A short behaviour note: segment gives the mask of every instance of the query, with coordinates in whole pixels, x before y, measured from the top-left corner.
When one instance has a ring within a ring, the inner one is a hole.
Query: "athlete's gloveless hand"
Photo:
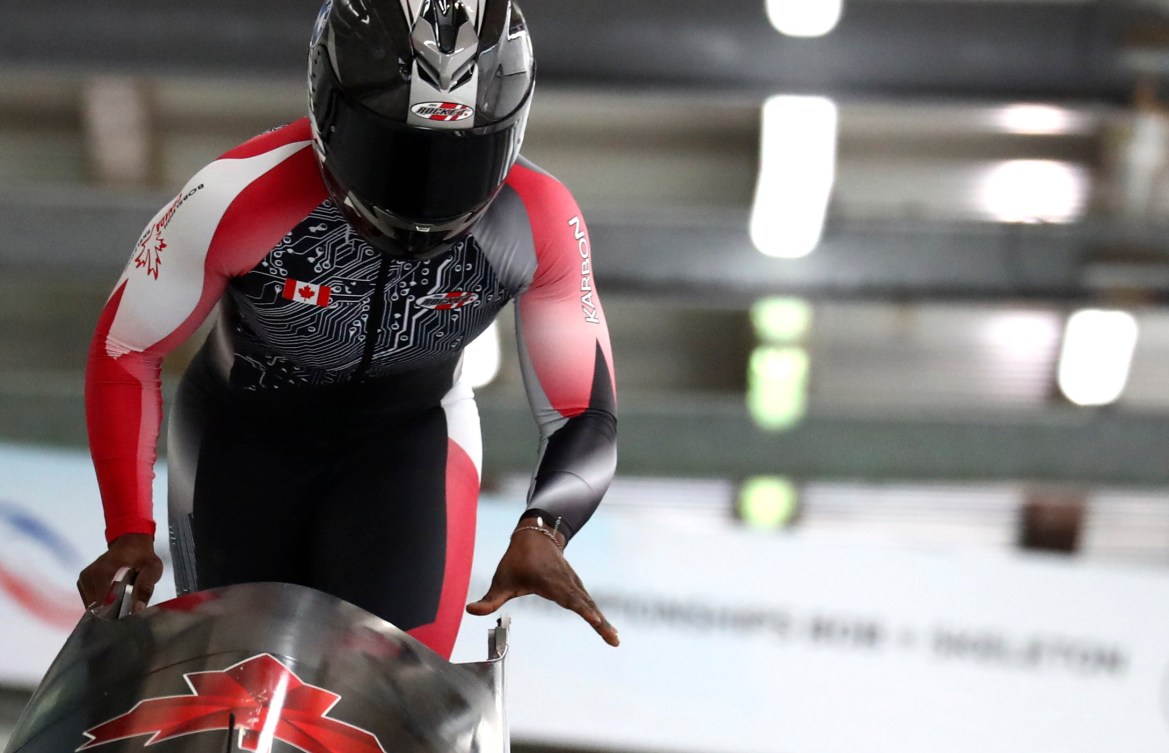
[[[81,572],[77,585],[83,604],[90,609],[103,603],[118,572],[123,568],[129,568],[137,573],[134,585],[134,602],[132,612],[140,611],[146,607],[163,572],[163,563],[155,553],[153,537],[143,534],[124,534],[110,543],[108,550]]]
[[[620,642],[616,628],[608,622],[588,593],[580,579],[565,558],[562,551],[565,541],[563,534],[547,529],[555,539],[539,531],[529,529],[532,521],[524,519],[513,533],[510,543],[497,568],[487,593],[479,600],[468,605],[467,612],[476,616],[484,616],[497,610],[510,599],[529,594],[538,595],[578,614],[611,646],[618,646]]]

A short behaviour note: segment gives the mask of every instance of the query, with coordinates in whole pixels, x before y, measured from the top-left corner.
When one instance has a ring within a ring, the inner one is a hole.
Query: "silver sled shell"
[[[155,738],[146,732],[106,741],[108,723],[151,708],[193,705],[199,678],[223,679],[206,673],[230,673],[233,667],[279,662],[291,674],[284,684],[302,682],[316,699],[338,697],[319,724],[355,734],[366,731],[386,753],[510,753],[503,699],[503,666],[508,630],[503,622],[489,633],[488,661],[464,664],[450,663],[401,630],[355,606],[315,590],[287,584],[261,583],[237,585],[189,594],[120,618],[128,609],[116,604],[84,615],[34,693],[4,753],[69,753],[83,748],[101,753],[222,753],[236,751],[334,753],[280,734],[286,699],[262,689],[249,696],[248,709],[234,713],[223,727]],[[267,732],[254,734],[262,721]]]

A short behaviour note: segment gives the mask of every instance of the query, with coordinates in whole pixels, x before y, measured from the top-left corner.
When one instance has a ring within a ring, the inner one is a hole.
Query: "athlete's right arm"
[[[208,265],[209,235],[215,231],[214,220],[206,210],[215,200],[216,187],[208,187],[204,170],[151,220],[133,250],[131,258],[100,316],[88,357],[85,402],[91,450],[105,512],[107,542],[127,533],[154,535],[151,488],[162,409],[160,371],[164,356],[194,332],[214,307],[227,282],[223,275]]]
[[[295,222],[307,215],[325,197],[312,154],[307,125],[302,121],[247,142],[201,170],[147,226],[100,317],[89,356],[86,380],[86,410],[91,450],[105,514],[108,551],[83,572],[78,585],[86,604],[101,600],[120,566],[140,570],[137,587],[145,602],[158,579],[151,542],[155,531],[151,490],[162,409],[160,374],[163,356],[191,335],[213,310],[231,277],[245,273],[261,260]]]
[[[86,606],[101,602],[118,571],[125,566],[138,572],[136,587],[139,602],[146,603],[162,573],[162,564],[152,548],[155,530],[151,489],[162,410],[160,370],[164,355],[189,336],[211,312],[227,281],[207,267],[206,244],[199,243],[207,231],[197,226],[214,195],[201,172],[148,223],[100,316],[87,363],[85,401],[91,452],[103,503],[109,549],[81,573],[77,587]]]

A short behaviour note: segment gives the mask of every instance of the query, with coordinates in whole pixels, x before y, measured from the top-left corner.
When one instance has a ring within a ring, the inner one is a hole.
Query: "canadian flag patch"
[[[326,285],[316,285],[291,279],[286,279],[282,294],[283,298],[301,303],[323,307],[329,305],[332,289]]]

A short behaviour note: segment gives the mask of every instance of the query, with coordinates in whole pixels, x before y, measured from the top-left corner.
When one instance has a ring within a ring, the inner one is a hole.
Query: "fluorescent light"
[[[799,495],[795,485],[786,478],[768,476],[750,478],[744,482],[741,488],[738,501],[738,513],[741,520],[751,527],[767,530],[776,529],[791,523],[798,510]]]
[[[983,317],[979,329],[980,338],[992,357],[1004,365],[1008,363],[1019,364],[1039,358],[1049,358],[1054,354],[1061,335],[1061,317],[1053,311],[1010,311],[990,313]]]
[[[998,127],[1009,133],[1025,135],[1056,135],[1069,134],[1083,131],[1087,126],[1087,119],[1084,115],[1063,107],[1052,105],[1033,103],[1021,103],[1000,107],[993,111],[992,120]]]
[[[793,347],[759,346],[753,352],[750,359],[747,402],[750,413],[757,424],[764,429],[775,431],[790,429],[801,421],[806,410],[808,378],[810,359],[804,348]]]
[[[1126,384],[1138,335],[1138,326],[1135,318],[1127,312],[1089,309],[1076,312],[1067,322],[1058,370],[1058,383],[1063,394],[1075,404],[1086,406],[1106,405],[1115,402],[1121,395]]]
[[[773,297],[755,301],[750,310],[750,316],[757,336],[761,341],[771,344],[789,344],[798,343],[804,339],[810,330],[812,319],[812,307],[807,301],[799,298]]]
[[[766,5],[767,16],[774,27],[782,34],[793,37],[816,37],[826,35],[835,28],[842,14],[842,0],[767,0]]]
[[[768,99],[763,108],[760,171],[750,223],[750,236],[757,249],[768,256],[783,258],[799,258],[811,252],[820,243],[835,175],[838,120],[837,107],[833,101],[824,97],[779,96]]]
[[[998,222],[1029,222],[1068,223],[1080,219],[1084,213],[1088,183],[1086,172],[1082,167],[1065,162],[1045,160],[1012,160],[998,163],[988,171],[982,181],[980,196],[984,212]]]
[[[500,340],[497,325],[493,322],[487,329],[466,347],[463,357],[463,374],[473,388],[479,388],[487,385],[497,376],[500,370],[501,360]]]

